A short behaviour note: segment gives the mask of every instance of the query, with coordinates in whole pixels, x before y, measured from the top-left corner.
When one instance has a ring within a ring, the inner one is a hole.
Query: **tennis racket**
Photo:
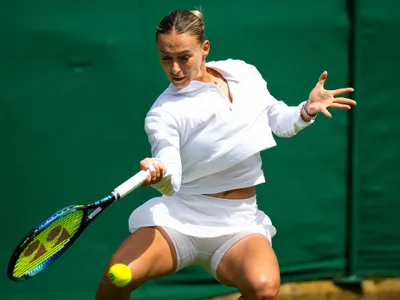
[[[140,171],[113,190],[109,195],[95,202],[84,205],[72,205],[64,208],[58,211],[44,220],[28,233],[16,248],[10,259],[8,267],[8,277],[12,280],[18,282],[24,281],[38,274],[53,263],[72,245],[85,229],[95,218],[109,206],[116,201],[122,198],[142,184],[150,171]]]

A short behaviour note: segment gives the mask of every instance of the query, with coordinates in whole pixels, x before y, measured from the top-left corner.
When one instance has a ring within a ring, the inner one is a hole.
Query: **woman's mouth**
[[[172,77],[173,81],[176,82],[181,82],[187,77],[183,76],[185,77]]]

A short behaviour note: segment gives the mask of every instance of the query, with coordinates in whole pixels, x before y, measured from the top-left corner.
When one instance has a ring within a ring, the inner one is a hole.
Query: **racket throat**
[[[101,207],[97,207],[89,216],[88,214],[88,219],[91,220],[95,218],[101,211],[102,213],[103,208]]]

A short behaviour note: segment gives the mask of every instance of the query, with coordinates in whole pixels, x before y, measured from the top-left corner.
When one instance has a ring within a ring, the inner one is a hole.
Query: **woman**
[[[132,291],[148,280],[171,274],[189,265],[200,264],[222,284],[238,288],[242,296],[238,299],[275,299],[280,285],[280,274],[277,259],[271,246],[271,239],[277,232],[266,214],[257,209],[256,186],[265,181],[261,167],[260,151],[276,146],[272,133],[285,137],[290,137],[311,124],[320,112],[331,118],[328,108],[349,109],[356,101],[334,97],[354,90],[350,88],[327,91],[323,86],[327,76],[326,72],[322,73],[308,100],[295,107],[290,107],[272,97],[267,90],[266,83],[256,68],[242,61],[230,59],[216,62],[205,62],[210,49],[210,42],[205,39],[202,13],[195,11],[177,10],[164,17],[158,27],[156,38],[161,64],[171,84],[155,102],[145,118],[145,130],[148,135],[153,157],[140,161],[140,169],[152,171],[143,185],[151,185],[164,195],[148,201],[133,212],[129,221],[131,234],[118,248],[109,262],[97,292],[96,300],[128,300]],[[108,268],[117,262],[128,265],[132,273],[132,281],[127,287],[119,288],[112,285],[107,277]]]

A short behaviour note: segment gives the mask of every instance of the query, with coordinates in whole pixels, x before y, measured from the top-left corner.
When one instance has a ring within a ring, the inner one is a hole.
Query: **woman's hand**
[[[164,165],[162,162],[156,159],[148,158],[144,158],[140,163],[140,169],[143,170],[149,170],[150,172],[146,179],[143,183],[142,185],[144,186],[148,186],[152,184],[154,184],[158,182],[163,178],[165,170]]]
[[[354,89],[349,87],[347,88],[342,88],[334,90],[327,90],[324,88],[324,84],[327,78],[328,74],[325,70],[321,75],[318,82],[314,88],[311,92],[307,104],[304,108],[307,114],[311,116],[321,112],[330,119],[332,116],[328,110],[328,108],[337,108],[341,109],[350,110],[352,105],[356,105],[356,101],[347,98],[341,97],[335,98],[335,96],[339,96],[344,94],[349,93],[354,91]]]

